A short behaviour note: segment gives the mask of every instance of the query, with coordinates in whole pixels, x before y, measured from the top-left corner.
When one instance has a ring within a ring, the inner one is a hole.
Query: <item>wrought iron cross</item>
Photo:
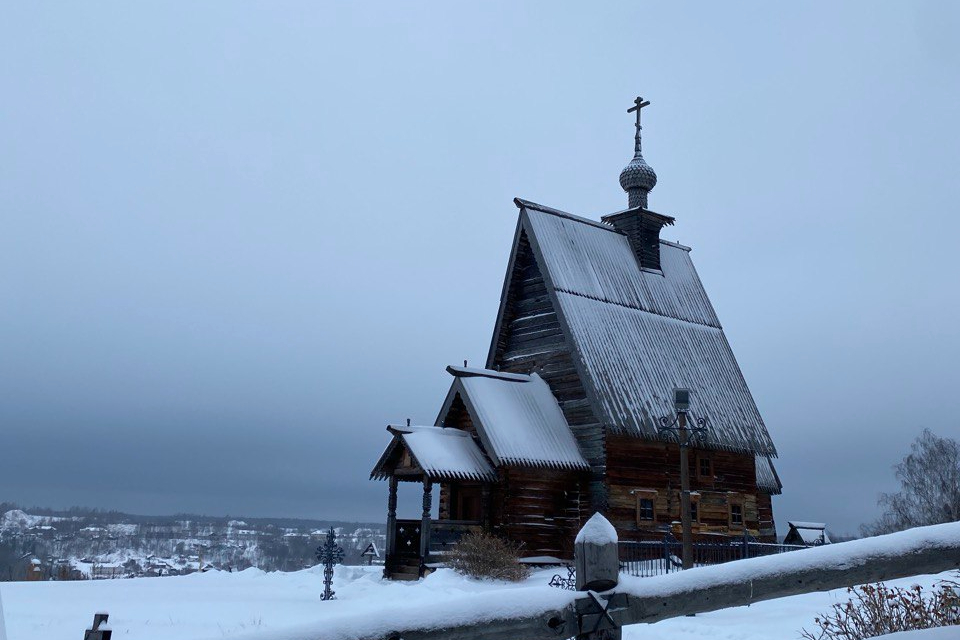
[[[650,105],[650,101],[644,101],[639,95],[634,102],[634,107],[628,108],[627,113],[637,112],[636,113],[635,153],[641,150],[641,109]]]
[[[325,543],[317,548],[316,555],[317,559],[324,564],[324,591],[320,599],[325,601],[334,599],[335,593],[332,589],[333,567],[342,561],[344,556],[344,552],[343,548],[336,544],[336,536],[333,527],[329,528]]]

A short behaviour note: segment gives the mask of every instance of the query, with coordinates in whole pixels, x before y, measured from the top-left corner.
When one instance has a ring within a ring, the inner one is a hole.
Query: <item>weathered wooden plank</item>
[[[611,614],[619,625],[651,623],[670,618],[744,605],[771,599],[917,575],[938,573],[960,567],[960,523],[950,523],[870,539],[848,542],[771,557],[738,561],[715,567],[701,568],[660,577],[622,581],[615,592],[627,594],[627,607]],[[548,609],[523,617],[502,620],[491,614],[467,624],[442,627],[425,619],[422,625],[386,635],[356,635],[357,640],[546,640],[569,637],[578,633],[577,603],[586,599],[580,598],[565,609]]]

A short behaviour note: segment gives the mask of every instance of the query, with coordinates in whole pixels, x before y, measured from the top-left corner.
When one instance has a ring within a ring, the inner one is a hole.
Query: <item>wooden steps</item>
[[[402,581],[417,581],[420,577],[420,559],[418,555],[412,554],[403,554],[396,558],[394,566],[390,574],[391,579]]]

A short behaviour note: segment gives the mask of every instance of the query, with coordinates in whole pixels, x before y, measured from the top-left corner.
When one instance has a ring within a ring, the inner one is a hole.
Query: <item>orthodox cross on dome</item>
[[[635,154],[641,151],[641,109],[650,105],[650,101],[644,101],[641,96],[635,97],[634,106],[628,109],[627,113],[636,112]]]
[[[651,166],[645,161],[641,152],[641,109],[651,104],[638,96],[634,102],[634,106],[628,109],[628,113],[636,112],[635,152],[633,158],[620,174],[620,185],[628,195],[628,204],[630,208],[639,207],[646,208],[649,191],[656,185],[657,177]]]

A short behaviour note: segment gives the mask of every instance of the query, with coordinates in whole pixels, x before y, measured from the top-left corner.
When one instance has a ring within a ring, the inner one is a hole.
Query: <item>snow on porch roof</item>
[[[459,395],[469,413],[483,445],[495,464],[570,469],[589,469],[561,410],[547,383],[536,373],[529,375],[505,373],[483,369],[452,367],[446,368],[455,378],[438,419],[438,425],[445,420],[455,399]]]
[[[384,452],[371,474],[371,479],[387,479],[392,471],[388,465],[391,455],[401,443],[408,449],[415,463],[428,478],[438,480],[463,480],[496,481],[496,473],[491,465],[469,433],[461,430],[428,426],[387,426],[388,431],[394,434],[394,438]]]

